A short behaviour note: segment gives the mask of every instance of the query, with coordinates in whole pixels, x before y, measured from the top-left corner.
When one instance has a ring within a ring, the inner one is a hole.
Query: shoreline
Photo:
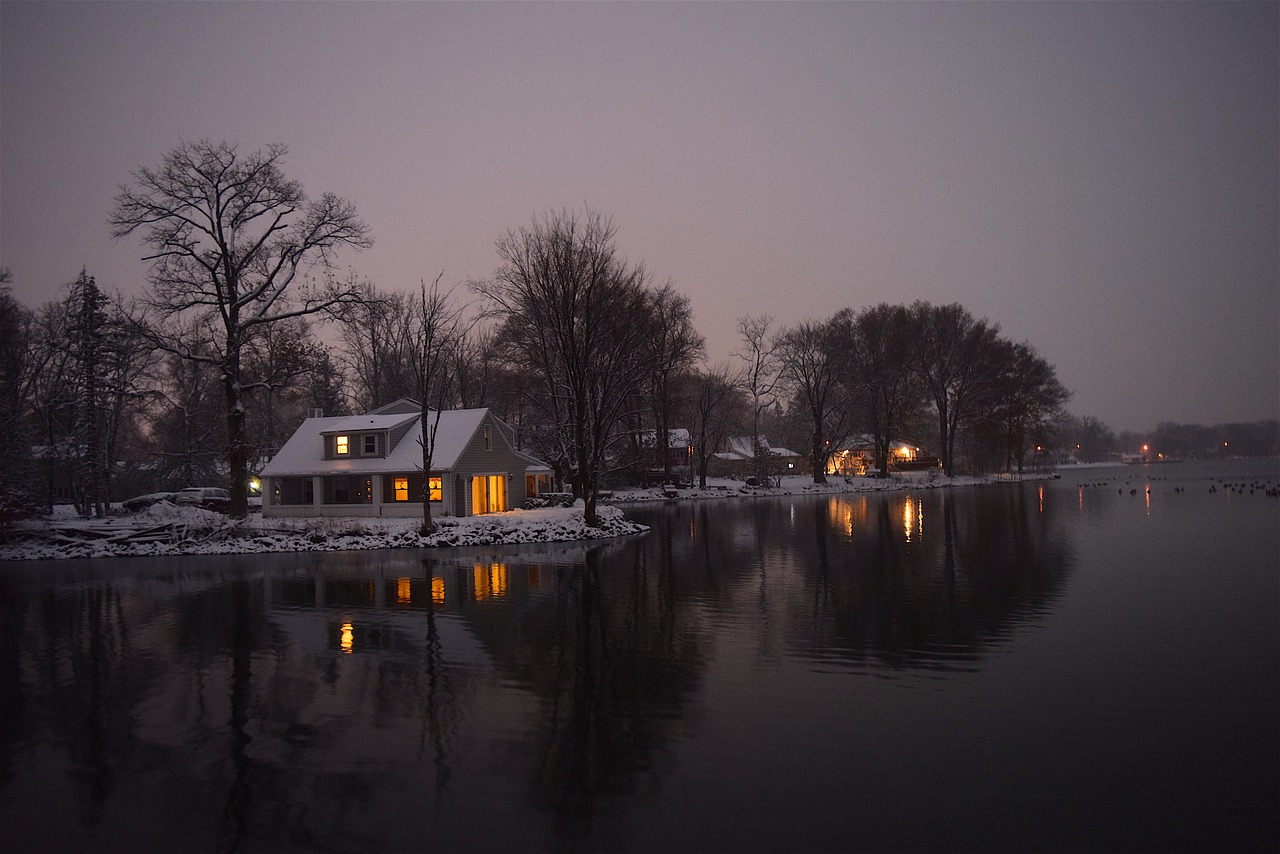
[[[437,517],[437,532],[425,538],[416,531],[420,518],[353,517],[265,518],[256,514],[238,522],[214,511],[162,504],[136,514],[100,520],[53,518],[17,524],[15,534],[29,537],[0,546],[0,562],[193,555],[230,555],[400,548],[436,548],[521,545],[540,543],[589,543],[648,533],[649,527],[627,519],[620,505],[660,502],[851,494],[976,486],[1060,477],[1059,472],[1039,472],[1020,475],[949,477],[914,471],[881,479],[832,476],[826,484],[813,484],[811,476],[785,476],[778,487],[749,487],[737,481],[717,479],[706,488],[681,488],[672,495],[660,487],[614,491],[598,507],[602,525],[596,529],[585,525],[580,502],[570,507],[551,507],[469,517]],[[130,537],[149,537],[146,541],[130,541]]]

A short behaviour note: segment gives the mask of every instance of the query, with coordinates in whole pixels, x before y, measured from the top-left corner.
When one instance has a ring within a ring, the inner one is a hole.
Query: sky
[[[230,141],[249,151],[277,142],[289,146],[283,170],[312,196],[331,191],[352,201],[372,231],[373,248],[339,255],[337,262],[385,289],[412,289],[442,273],[445,286],[491,275],[498,265],[495,240],[553,209],[591,209],[613,217],[620,252],[688,296],[711,364],[739,364],[738,318],[767,315],[780,327],[878,303],[959,303],[1040,352],[1073,394],[1068,411],[1099,418],[1116,430],[1148,430],[1161,421],[1209,424],[1280,417],[1280,8],[1276,2],[387,3],[377,2],[0,2],[0,265],[11,269],[14,296],[31,307],[61,296],[83,267],[107,290],[138,296],[146,290],[145,246],[131,238],[112,242],[107,223],[119,187],[185,140]]]

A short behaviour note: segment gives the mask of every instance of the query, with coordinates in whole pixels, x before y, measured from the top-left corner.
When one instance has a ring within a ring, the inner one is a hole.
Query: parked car
[[[228,512],[230,505],[230,496],[228,490],[214,487],[188,487],[178,492],[173,500],[175,504],[187,506],[196,506],[220,512]]]
[[[174,501],[175,492],[157,492],[133,497],[122,502],[122,506],[124,510],[132,513],[136,513],[146,509],[161,501]]]

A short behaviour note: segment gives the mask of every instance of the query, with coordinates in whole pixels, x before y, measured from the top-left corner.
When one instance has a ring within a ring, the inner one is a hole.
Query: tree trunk
[[[227,351],[223,367],[223,380],[228,436],[228,456],[230,487],[230,504],[229,515],[234,518],[245,518],[248,514],[248,480],[247,473],[248,451],[245,439],[245,413],[241,396],[239,354],[238,341],[232,336],[228,336]]]

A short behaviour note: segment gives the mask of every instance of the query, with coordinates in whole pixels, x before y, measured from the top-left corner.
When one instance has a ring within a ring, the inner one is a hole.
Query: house
[[[264,517],[340,516],[414,517],[422,513],[421,499],[426,489],[435,516],[465,516],[496,512],[522,506],[526,499],[551,490],[551,468],[515,447],[513,430],[486,408],[444,411],[427,416],[436,435],[431,472],[422,472],[422,428],[419,403],[405,398],[358,416],[308,417],[261,472]]]
[[[733,476],[754,474],[755,464],[755,445],[749,436],[731,437],[727,440],[727,448],[713,455],[717,468]],[[796,472],[803,461],[801,455],[787,448],[771,446],[766,437],[760,436],[759,445],[765,452],[770,469],[780,473]]]
[[[851,437],[828,456],[826,475],[862,475],[876,467],[876,448],[874,438],[868,435]],[[903,441],[891,441],[889,449],[889,469],[900,471],[919,470],[939,467],[940,463],[936,457],[924,455],[920,448]]]
[[[670,476],[692,479],[693,473],[693,442],[690,432],[684,428],[671,428],[668,433],[665,463],[662,450],[658,448],[658,430],[638,430],[635,435],[636,445],[640,454],[640,459],[637,465],[641,479],[646,486],[663,482]]]

